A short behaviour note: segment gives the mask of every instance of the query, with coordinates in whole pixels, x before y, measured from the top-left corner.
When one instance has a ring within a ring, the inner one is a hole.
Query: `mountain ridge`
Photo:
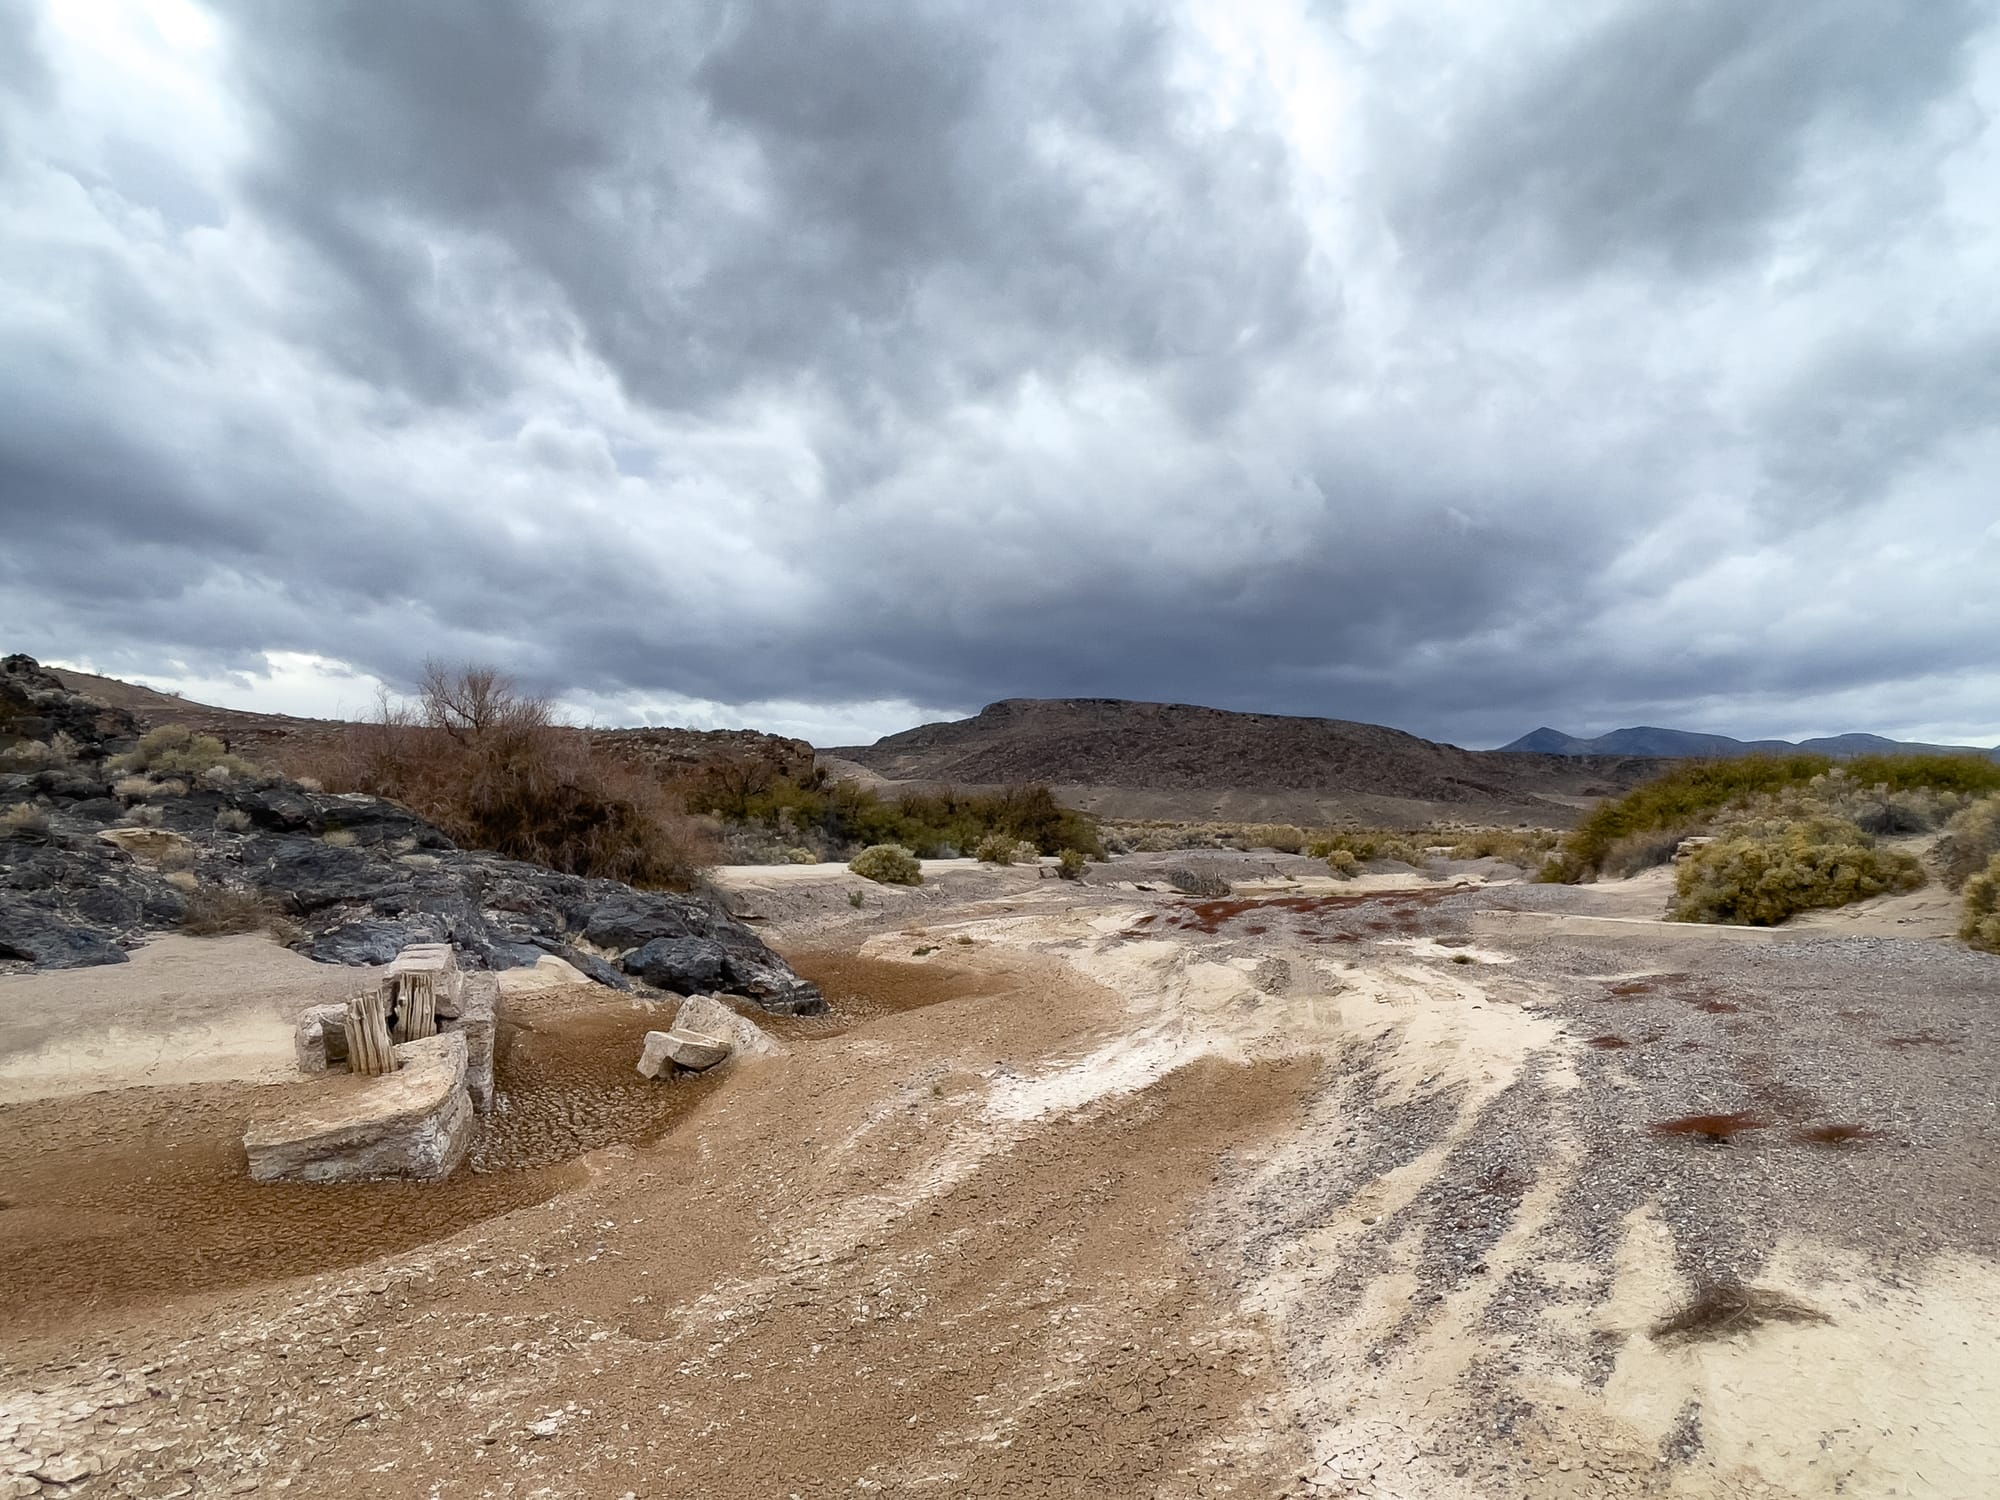
[[[1652,726],[1632,726],[1585,739],[1544,725],[1499,748],[1502,752],[1547,754],[1561,756],[1631,756],[1674,759],[1701,758],[1732,758],[1751,754],[1811,752],[1843,759],[1865,754],[1927,753],[1932,754],[1974,754],[2000,760],[2000,747],[1991,748],[1899,741],[1875,734],[1857,732],[1792,741],[1780,739],[1741,740],[1730,736]]]

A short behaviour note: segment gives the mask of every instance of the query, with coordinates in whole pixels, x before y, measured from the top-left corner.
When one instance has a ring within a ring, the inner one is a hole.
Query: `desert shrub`
[[[1944,881],[1952,890],[1962,889],[1971,878],[1985,870],[2000,851],[2000,796],[1989,796],[1973,802],[1951,818],[1933,853]]]
[[[56,757],[49,743],[37,740],[24,740],[0,749],[0,767],[12,771],[34,771],[56,764]]]
[[[129,807],[120,821],[124,826],[148,828],[159,828],[163,821],[163,811],[159,806],[151,804],[136,804]]]
[[[215,884],[197,884],[189,894],[180,924],[182,932],[194,936],[232,935],[264,930],[282,942],[295,940],[299,931],[265,896],[255,890]]]
[[[123,800],[129,801],[139,799],[151,794],[154,789],[154,784],[148,777],[133,775],[120,777],[112,786],[113,794]]]
[[[1020,862],[1036,860],[1039,852],[1032,843],[1014,838],[1011,834],[995,832],[982,838],[974,850],[974,857],[982,862],[1006,866]]]
[[[145,733],[132,751],[108,759],[107,768],[115,772],[145,772],[157,777],[168,775],[193,776],[219,769],[230,778],[254,779],[261,774],[255,765],[229,752],[222,741],[212,736],[199,734],[182,725],[163,725]]]
[[[1303,830],[1293,825],[1261,824],[1246,827],[1241,835],[1247,848],[1268,848],[1281,853],[1298,854],[1305,846],[1308,837]]]
[[[1104,848],[1097,825],[1088,815],[1061,806],[1048,788],[1032,784],[989,794],[950,789],[906,793],[893,801],[868,788],[831,781],[818,770],[803,778],[781,776],[772,766],[739,762],[717,762],[693,772],[682,785],[690,809],[732,824],[764,827],[791,844],[802,833],[832,848],[848,850],[880,843],[898,843],[924,857],[945,857],[948,850],[977,850],[988,837],[1001,833],[1042,853],[1054,854],[1069,846],[1100,857]]]
[[[245,832],[251,827],[252,821],[248,813],[240,808],[223,808],[215,815],[214,826],[217,831],[226,832]]]
[[[1525,867],[1537,864],[1559,841],[1554,830],[1539,828],[1490,828],[1465,831],[1443,830],[1440,841],[1450,844],[1450,857],[1457,859],[1494,858]]]
[[[1630,833],[1616,840],[1606,848],[1600,860],[1597,872],[1611,878],[1625,878],[1670,862],[1683,839],[1689,836],[1684,829],[1672,828]]]
[[[1332,876],[1341,879],[1353,879],[1359,870],[1360,861],[1351,850],[1344,848],[1333,848],[1324,856]]]
[[[1975,754],[1861,756],[1839,765],[1823,755],[1800,753],[1681,764],[1619,798],[1598,805],[1563,842],[1560,859],[1549,860],[1542,878],[1580,880],[1598,873],[1612,845],[1632,834],[1676,830],[1686,833],[1701,829],[1726,809],[1763,805],[1767,813],[1791,813],[1806,819],[1831,814],[1852,825],[1855,812],[1889,825],[1927,814],[1925,797],[1897,797],[1906,793],[1978,795],[2000,790],[2000,764]],[[1874,807],[1872,813],[1850,802],[1858,795]]]
[[[1875,848],[1871,837],[1851,823],[1833,818],[1789,823],[1741,824],[1694,853],[1680,868],[1673,918],[1680,921],[1774,925],[1805,910],[1840,906],[1888,892],[1912,890],[1924,883],[1921,866],[1909,855]]]
[[[1986,951],[2000,953],[2000,854],[1996,854],[1983,871],[1972,876],[1964,883],[1964,902],[1960,936],[1972,946]]]
[[[1066,880],[1076,880],[1081,878],[1086,871],[1088,862],[1086,856],[1080,851],[1073,849],[1064,849],[1059,854],[1056,869],[1059,878]]]
[[[1175,867],[1166,873],[1167,882],[1176,889],[1187,894],[1213,899],[1229,897],[1232,889],[1228,881],[1216,873],[1184,867]]]
[[[48,833],[49,821],[46,810],[34,803],[22,802],[11,805],[0,813],[0,838],[9,837],[38,838]]]
[[[922,883],[921,867],[917,856],[908,849],[895,844],[877,844],[864,849],[850,861],[848,867],[851,872],[877,883],[914,886]]]
[[[345,828],[329,828],[319,836],[321,842],[332,847],[347,848],[356,846],[359,841],[358,836],[353,830]]]
[[[373,722],[352,726],[336,740],[307,749],[295,766],[332,792],[360,791],[402,802],[460,842],[573,874],[617,879],[638,886],[687,888],[716,855],[714,844],[665,783],[595,748],[587,736],[555,722],[548,700],[521,693],[509,679],[491,668],[470,666],[450,671],[434,663],[427,665],[418,704],[407,709],[383,702]]]

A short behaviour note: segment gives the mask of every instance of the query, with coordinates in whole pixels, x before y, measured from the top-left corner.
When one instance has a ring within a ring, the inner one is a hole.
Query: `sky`
[[[608,0],[0,0],[0,648],[276,712],[351,713],[412,682],[426,659],[494,663],[594,723],[740,724],[846,744],[1011,697],[1115,696],[1367,720],[1481,747],[1547,723],[1581,734],[1642,722],[1759,737],[1859,730],[1988,745],[2000,740],[2000,13],[1996,0],[1085,0],[616,4]]]

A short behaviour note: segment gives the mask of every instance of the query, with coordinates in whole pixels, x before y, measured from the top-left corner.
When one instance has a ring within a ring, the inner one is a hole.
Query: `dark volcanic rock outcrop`
[[[118,780],[105,761],[137,741],[132,716],[79,698],[24,656],[0,663],[0,968],[116,963],[149,932],[176,927],[192,909],[223,895],[258,898],[297,932],[290,945],[325,963],[384,963],[411,942],[450,941],[469,965],[505,970],[556,954],[603,983],[630,988],[628,972],[659,988],[690,994],[694,984],[748,996],[773,1012],[823,1009],[819,993],[741,924],[701,896],[635,889],[614,881],[579,877],[457,846],[438,829],[396,804],[365,796],[315,793],[278,778],[161,779],[142,787]],[[169,833],[150,854],[100,836],[133,824]],[[67,753],[53,759],[39,747],[60,731]],[[631,956],[662,940],[675,946],[643,961]]]

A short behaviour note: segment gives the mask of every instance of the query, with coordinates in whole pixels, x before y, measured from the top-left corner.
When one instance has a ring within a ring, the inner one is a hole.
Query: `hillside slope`
[[[144,729],[172,723],[221,739],[230,749],[254,761],[284,767],[297,773],[313,754],[336,741],[348,726],[345,722],[222,708],[195,702],[116,679],[64,669],[48,669],[70,691],[132,714]],[[806,775],[814,765],[814,751],[805,741],[748,730],[701,730],[663,727],[587,728],[594,743],[624,760],[669,778],[708,762],[720,760],[767,762],[782,775]]]
[[[989,784],[1045,782],[1067,791],[1064,799],[1109,816],[1351,818],[1408,823],[1445,815],[1484,820],[1563,820],[1585,801],[1625,789],[1659,769],[1644,760],[1469,751],[1378,725],[1339,720],[1234,712],[1195,706],[1105,699],[1015,700],[993,703],[971,719],[924,725],[863,747],[841,747],[825,752],[895,781]]]

